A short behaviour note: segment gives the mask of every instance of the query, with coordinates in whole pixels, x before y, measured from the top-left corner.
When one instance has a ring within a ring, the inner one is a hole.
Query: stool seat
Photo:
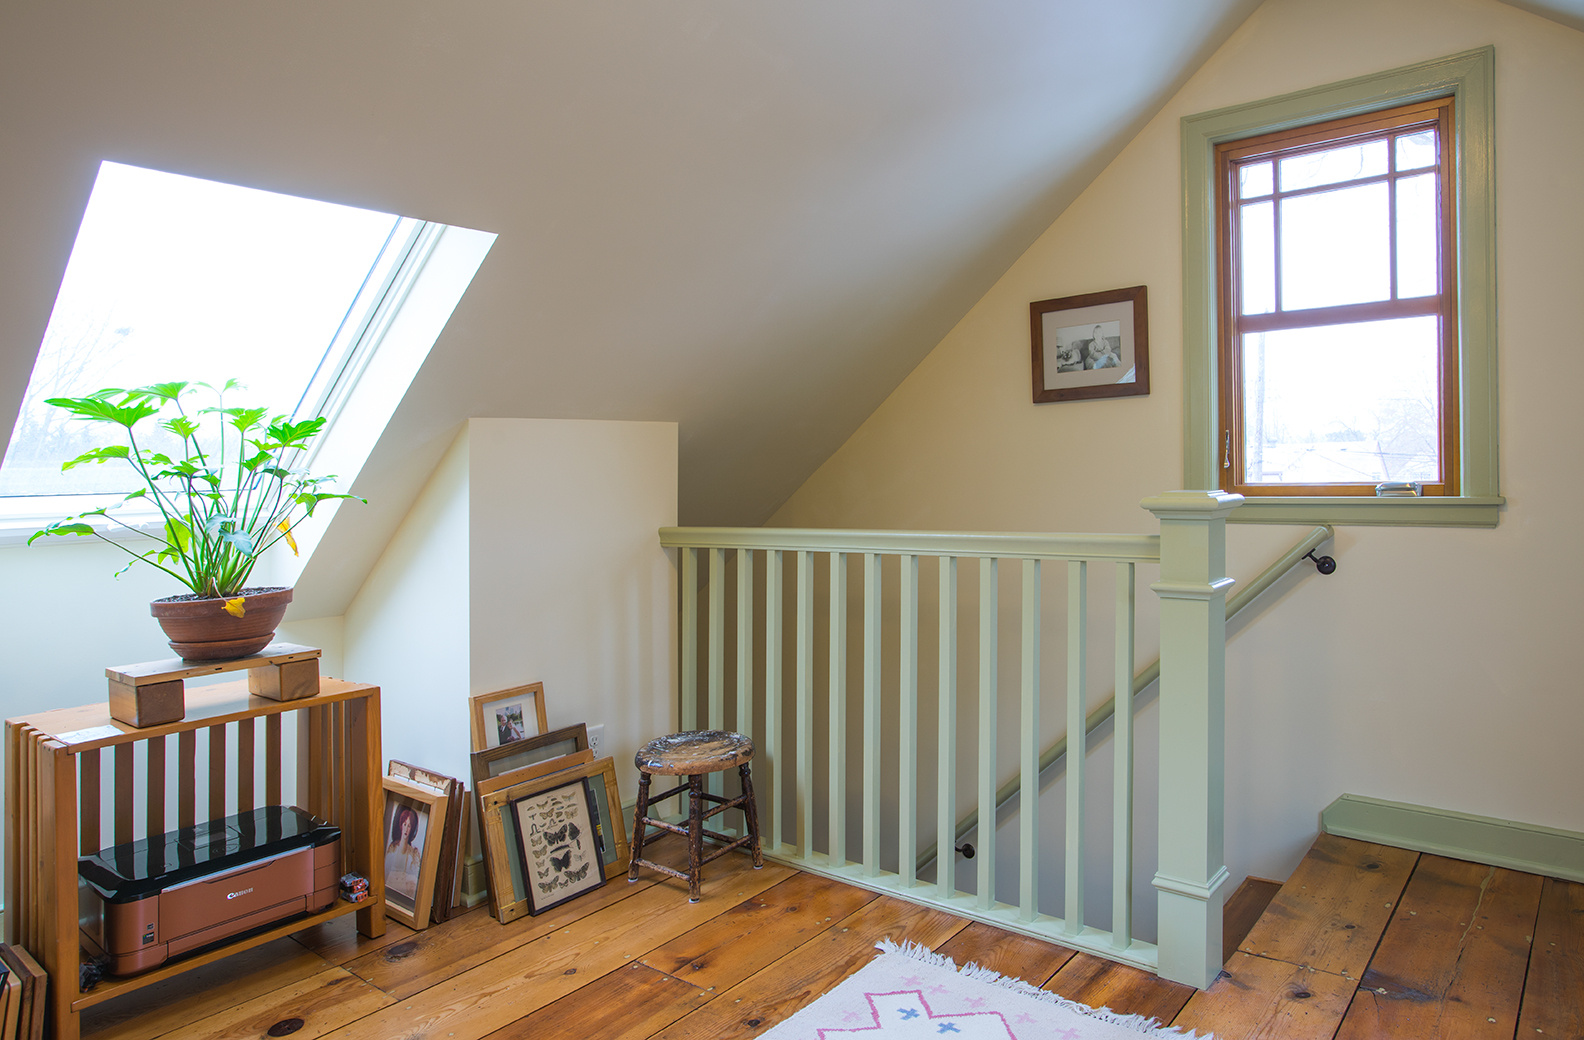
[[[708,730],[675,733],[651,740],[638,751],[634,760],[639,773],[639,788],[630,853],[629,881],[635,881],[643,866],[688,882],[690,903],[701,899],[702,866],[733,850],[747,846],[756,869],[763,866],[757,816],[749,765],[754,753],[753,741],[745,735],[728,731]],[[688,869],[684,872],[643,857],[649,828],[672,832],[685,837],[688,844]],[[738,770],[742,793],[734,799],[704,791],[705,775],[734,768]],[[705,828],[706,820],[729,809],[739,809],[744,815],[747,833],[737,838]],[[651,803],[686,794],[688,802],[688,818],[685,826],[651,815]],[[651,795],[650,787],[653,774],[687,778],[680,786]],[[702,850],[705,837],[722,846],[706,856]]]
[[[736,767],[750,761],[754,755],[754,746],[750,737],[734,732],[708,730],[676,733],[654,739],[644,745],[634,757],[637,770],[652,774],[687,776],[710,773]]]

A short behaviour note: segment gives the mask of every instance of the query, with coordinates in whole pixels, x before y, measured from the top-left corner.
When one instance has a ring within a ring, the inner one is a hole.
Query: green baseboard
[[[1584,834],[1534,825],[1352,795],[1343,795],[1321,812],[1322,831],[1329,834],[1584,883]]]

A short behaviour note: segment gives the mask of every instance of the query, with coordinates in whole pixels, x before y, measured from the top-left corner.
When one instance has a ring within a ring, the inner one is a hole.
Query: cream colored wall
[[[676,570],[656,538],[659,528],[677,523],[677,423],[577,420],[479,419],[470,420],[471,693],[484,693],[536,681],[544,681],[548,721],[553,728],[581,722],[606,726],[602,754],[615,757],[623,799],[635,799],[637,778],[632,756],[643,742],[676,729]]]
[[[346,678],[381,686],[383,754],[462,778],[468,777],[469,733],[466,710],[469,685],[470,558],[469,532],[469,440],[466,425],[453,441],[347,610],[343,623]]]
[[[1584,831],[1584,768],[1575,748],[1584,724],[1573,632],[1584,611],[1576,575],[1584,561],[1574,522],[1584,504],[1577,453],[1584,428],[1574,389],[1583,382],[1584,205],[1575,183],[1584,163],[1584,35],[1491,0],[1268,1],[1228,41],[847,442],[771,519],[771,526],[1148,531],[1139,499],[1181,483],[1182,405],[1179,121],[1182,116],[1495,44],[1497,68],[1500,431],[1506,511],[1497,530],[1343,528],[1332,551],[1341,569],[1328,579],[1309,573],[1281,583],[1253,623],[1234,625],[1228,657],[1227,848],[1231,872],[1285,878],[1316,833],[1318,810],[1340,793],[1351,792]],[[1152,394],[1146,398],[1031,405],[1028,302],[1137,284],[1149,286]],[[1233,526],[1229,556],[1233,574],[1250,577],[1298,536],[1293,529]]]

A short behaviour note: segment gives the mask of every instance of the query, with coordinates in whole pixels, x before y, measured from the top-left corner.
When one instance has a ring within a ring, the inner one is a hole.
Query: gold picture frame
[[[515,801],[580,780],[589,779],[595,828],[599,836],[604,877],[611,880],[627,872],[629,846],[613,758],[605,758],[587,762],[479,793],[479,809],[490,895],[491,913],[503,924],[532,912],[516,823],[508,807]]]
[[[541,735],[548,731],[543,682],[536,682],[501,691],[475,695],[470,698],[470,716],[473,751],[482,751]]]
[[[386,909],[387,915],[415,930],[422,930],[428,926],[443,838],[443,832],[449,798],[444,792],[394,776],[385,776],[383,780],[385,803],[382,815]]]

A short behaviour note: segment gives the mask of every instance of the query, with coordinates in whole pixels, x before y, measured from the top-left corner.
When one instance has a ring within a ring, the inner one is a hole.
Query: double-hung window
[[[1217,148],[1222,267],[1220,277],[1221,488],[1246,495],[1373,493],[1376,488],[1436,495],[1458,493],[1455,274],[1446,266],[1455,240],[1450,208],[1452,101],[1445,98],[1226,143]]]
[[[1185,486],[1240,492],[1246,499],[1233,521],[1494,526],[1502,503],[1497,490],[1492,49],[1487,48],[1411,67],[1183,119],[1184,218]]]

